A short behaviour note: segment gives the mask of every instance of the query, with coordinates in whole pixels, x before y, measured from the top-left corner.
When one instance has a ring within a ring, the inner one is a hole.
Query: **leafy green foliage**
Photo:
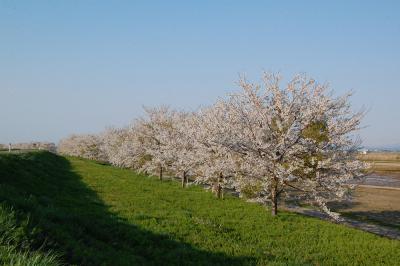
[[[240,190],[242,195],[247,199],[252,199],[256,198],[259,194],[260,193],[262,184],[259,182],[260,183],[253,184],[247,183],[243,183]]]
[[[145,163],[152,160],[152,156],[148,154],[144,154],[140,156],[139,155],[138,164],[138,168],[144,167],[142,166],[145,165]]]
[[[311,124],[302,131],[302,133],[303,137],[314,140],[318,143],[326,142],[329,141],[329,135],[328,128],[325,122],[321,121],[319,121]]]
[[[119,169],[82,159],[61,157],[45,152],[22,154],[0,154],[0,206],[13,206],[1,209],[0,220],[6,232],[15,232],[15,240],[7,247],[15,247],[9,252],[25,252],[28,248],[31,255],[37,252],[55,252],[60,255],[61,262],[67,264],[90,265],[285,265],[321,264],[326,265],[382,264],[393,265],[398,264],[400,245],[399,241],[385,239],[367,233],[296,214],[283,212],[280,216],[274,218],[259,205],[247,203],[240,199],[228,196],[223,200],[215,199],[212,194],[199,187],[193,186],[183,190],[178,182],[172,181],[161,182],[154,178],[143,176],[126,169]],[[0,258],[4,263],[5,257],[0,250]]]
[[[323,160],[322,153],[315,152],[311,154],[304,154],[302,158],[304,159],[304,166],[296,171],[296,175],[301,176],[305,178],[311,179],[315,179],[317,170],[318,162]],[[329,134],[327,126],[325,122],[320,121],[311,124],[302,131],[302,137],[313,140],[319,144],[329,141]],[[306,172],[305,169],[309,169]]]

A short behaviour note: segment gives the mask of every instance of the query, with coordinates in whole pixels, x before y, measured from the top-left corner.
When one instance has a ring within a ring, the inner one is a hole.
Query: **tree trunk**
[[[161,181],[163,178],[163,168],[161,165],[159,173],[159,180]]]
[[[222,188],[221,184],[222,180],[222,173],[220,173],[218,178],[217,189],[217,198],[221,199],[223,197],[222,192]]]
[[[183,171],[182,184],[182,188],[185,188],[186,186],[187,180],[186,171]]]
[[[276,216],[278,212],[278,200],[277,189],[277,185],[275,184],[271,192],[271,212],[272,216]]]

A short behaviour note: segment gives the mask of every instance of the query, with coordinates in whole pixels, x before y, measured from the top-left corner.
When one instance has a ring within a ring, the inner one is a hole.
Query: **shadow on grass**
[[[46,152],[31,152],[33,153],[0,155],[0,203],[11,206],[22,216],[30,216],[30,221],[25,233],[31,240],[32,249],[42,248],[46,250],[51,250],[62,254],[62,261],[67,264],[92,265],[233,265],[254,264],[253,258],[245,257],[230,257],[224,254],[202,251],[191,245],[173,240],[167,235],[156,234],[142,229],[111,213],[105,203],[101,201],[94,191],[89,188],[81,181],[81,177],[72,171],[70,164],[65,158]]]
[[[390,227],[396,229],[400,231],[400,211],[394,210],[351,210],[362,204],[356,201],[344,201],[342,202],[329,202],[328,207],[332,210],[340,213],[344,216],[356,220],[362,221]]]
[[[362,221],[366,222],[370,222],[376,224],[389,227],[396,229],[400,232],[400,211],[349,211],[342,214],[345,216],[353,219]]]
[[[361,205],[360,202],[357,201],[353,198],[349,200],[337,201],[328,202],[327,206],[334,211],[342,211],[349,210],[356,207]]]

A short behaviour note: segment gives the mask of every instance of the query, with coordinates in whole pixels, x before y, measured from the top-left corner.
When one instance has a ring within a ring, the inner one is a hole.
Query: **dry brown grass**
[[[396,152],[374,152],[363,155],[360,155],[360,159],[362,160],[369,161],[400,161],[400,153]]]
[[[371,164],[371,170],[377,173],[379,173],[385,175],[385,172],[387,175],[394,176],[399,176],[400,172],[400,162],[389,162],[391,163],[385,162],[374,162],[372,163]]]
[[[400,190],[378,189],[374,188],[358,187],[355,192],[355,198],[354,205],[352,208],[353,211],[400,211]]]
[[[400,191],[398,190],[378,189],[374,188],[358,187],[354,194],[354,200],[351,202],[339,204],[334,204],[333,208],[346,216],[360,220],[372,222],[391,227],[396,228],[400,230]]]
[[[400,177],[400,153],[384,152],[373,152],[364,155],[360,155],[359,158],[364,161],[370,163],[370,171],[385,175],[398,176]]]
[[[400,230],[400,190],[383,189],[359,186],[355,191],[351,202],[339,203],[331,203],[331,207],[344,215],[357,219],[376,223],[396,228]],[[393,178],[400,178],[400,153],[380,152],[375,152],[364,155],[360,155],[360,159],[370,163],[371,169],[369,170],[383,176],[389,176]]]

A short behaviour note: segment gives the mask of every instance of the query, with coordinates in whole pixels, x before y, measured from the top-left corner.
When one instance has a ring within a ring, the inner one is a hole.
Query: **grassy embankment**
[[[0,262],[8,266],[12,258],[19,259],[24,266],[36,259],[39,266],[59,263],[89,265],[180,265],[302,265],[306,264],[337,265],[377,264],[398,265],[400,260],[400,241],[386,239],[371,234],[312,218],[285,212],[274,218],[263,206],[247,203],[238,198],[228,197],[223,200],[216,200],[211,193],[195,186],[183,190],[177,181],[159,181],[155,178],[139,175],[131,171],[116,168],[81,159],[60,157],[46,152],[34,152],[23,154],[0,154],[0,235],[5,233],[9,236],[0,240]],[[49,256],[47,252],[61,256],[56,260]]]

